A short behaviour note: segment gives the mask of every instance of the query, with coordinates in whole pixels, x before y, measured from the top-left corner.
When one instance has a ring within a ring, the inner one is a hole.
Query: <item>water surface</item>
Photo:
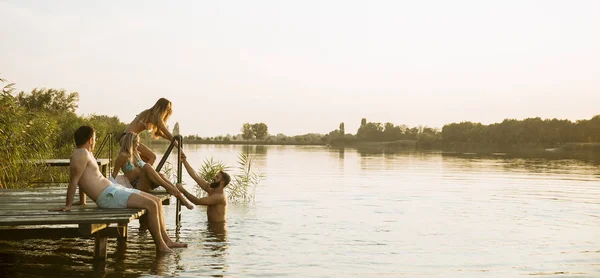
[[[271,146],[187,145],[186,152],[192,165],[198,169],[204,159],[211,156],[235,167],[239,152],[249,151],[256,156],[255,167],[267,177],[256,190],[256,202],[248,204],[228,204],[228,222],[223,225],[208,225],[204,208],[184,211],[182,228],[177,235],[175,228],[175,206],[165,206],[169,233],[190,244],[189,248],[177,250],[176,254],[157,258],[148,231],[140,231],[137,221],[131,224],[128,243],[119,247],[114,240],[109,241],[109,258],[105,264],[92,262],[93,240],[84,239],[8,241],[0,241],[0,276],[142,276],[285,277],[410,277],[421,276],[444,277],[513,277],[517,276],[552,277],[600,277],[600,168],[592,163],[569,159],[486,157],[417,152],[362,152],[352,149],[339,150],[320,146]],[[192,180],[185,173],[186,188],[193,189]]]

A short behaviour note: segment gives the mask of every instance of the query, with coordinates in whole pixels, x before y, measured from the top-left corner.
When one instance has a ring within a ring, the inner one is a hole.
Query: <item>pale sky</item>
[[[127,123],[162,96],[172,101],[174,112],[168,124],[181,123],[181,133],[211,136],[239,133],[243,123],[265,122],[271,134],[328,133],[344,121],[347,132],[355,133],[363,116],[369,121],[441,128],[446,123],[468,121],[490,124],[508,118],[523,119],[529,117],[556,118],[573,120],[588,119],[600,112],[600,1],[310,1],[0,1],[0,76],[17,83],[16,88],[28,92],[35,87],[58,88],[80,93],[78,114],[115,115]]]

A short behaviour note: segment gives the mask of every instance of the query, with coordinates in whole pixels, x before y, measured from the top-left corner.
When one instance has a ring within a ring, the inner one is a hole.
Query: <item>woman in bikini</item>
[[[154,138],[162,137],[172,142],[173,136],[166,127],[166,123],[172,113],[172,103],[168,100],[164,98],[160,98],[155,104],[154,106],[141,112],[128,126],[119,137],[119,141],[127,132],[131,132],[138,134],[145,130],[151,131]],[[140,158],[145,162],[153,165],[156,159],[156,154],[146,146],[140,142],[137,150],[140,154]]]
[[[115,161],[114,169],[112,175],[113,181],[117,176],[120,170],[122,170],[125,176],[134,188],[145,192],[149,192],[159,186],[164,187],[170,194],[175,196],[189,209],[193,209],[194,207],[183,195],[164,175],[157,173],[152,166],[142,161],[140,157],[139,152],[135,150],[139,148],[139,136],[135,133],[129,132],[122,136],[120,141],[121,145],[120,151]]]

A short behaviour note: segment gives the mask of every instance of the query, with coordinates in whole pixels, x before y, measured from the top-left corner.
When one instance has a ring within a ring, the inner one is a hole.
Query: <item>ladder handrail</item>
[[[112,167],[113,147],[113,133],[110,132],[106,134],[98,149],[98,151],[94,153],[96,157],[97,158],[98,158],[102,151],[107,141],[109,142],[109,164],[108,168],[111,169]]]
[[[181,149],[183,145],[182,135],[175,135],[171,141],[169,146],[165,152],[155,169],[157,173],[161,170],[172,151],[175,146],[175,142],[178,142],[177,148],[178,152],[177,153],[177,183],[182,183],[182,168],[181,153]],[[176,197],[176,226],[178,230],[181,226],[181,204],[180,200]]]

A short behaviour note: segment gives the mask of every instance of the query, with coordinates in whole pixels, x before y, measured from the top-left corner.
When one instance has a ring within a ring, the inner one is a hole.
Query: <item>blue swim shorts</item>
[[[119,185],[111,184],[102,192],[96,201],[97,206],[100,208],[127,208],[127,202],[131,194],[134,193],[139,194],[140,192],[139,190],[125,187]]]

